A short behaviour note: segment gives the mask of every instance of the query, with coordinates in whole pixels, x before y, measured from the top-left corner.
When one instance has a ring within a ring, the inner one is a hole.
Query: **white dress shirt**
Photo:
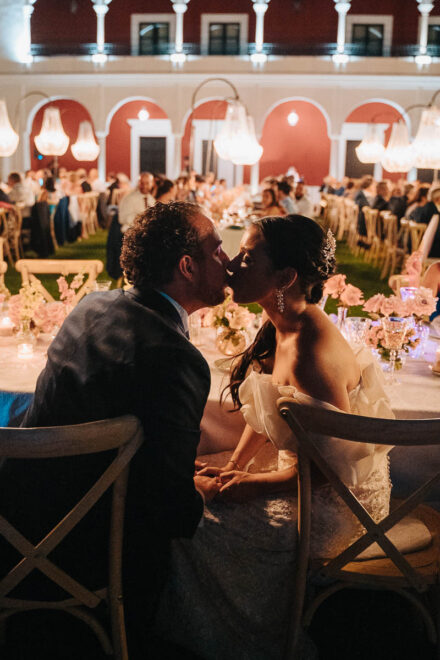
[[[145,195],[140,192],[138,188],[131,192],[122,199],[119,205],[119,222],[121,226],[121,232],[124,233],[133,223],[136,217],[144,212],[146,208],[154,205],[155,201],[154,197],[149,193]]]

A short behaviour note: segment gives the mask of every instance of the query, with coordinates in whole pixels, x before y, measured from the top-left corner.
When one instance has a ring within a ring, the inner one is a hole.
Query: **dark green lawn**
[[[379,280],[379,270],[366,263],[361,259],[353,256],[350,252],[345,242],[340,242],[337,249],[338,272],[346,274],[348,282],[362,289],[366,299],[378,292],[390,293],[387,283]],[[64,259],[101,259],[105,266],[105,248],[107,232],[100,228],[97,233],[86,240],[66,245],[58,249],[55,258]],[[20,275],[10,265],[5,277],[6,284],[12,294],[17,293],[20,287]],[[54,296],[58,299],[58,289],[56,283],[57,276],[41,276],[42,282]],[[336,312],[336,304],[334,300],[329,300],[326,307],[326,312]],[[105,269],[98,279],[100,280],[111,279]],[[352,314],[361,313],[360,308],[352,308]],[[33,256],[29,253],[27,257]]]

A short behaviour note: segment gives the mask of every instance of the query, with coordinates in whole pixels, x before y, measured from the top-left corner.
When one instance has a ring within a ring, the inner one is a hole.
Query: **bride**
[[[237,303],[259,302],[268,317],[251,346],[243,353],[232,372],[230,390],[235,407],[241,410],[247,424],[238,445],[222,468],[208,467],[202,471],[218,481],[220,493],[205,508],[204,518],[193,539],[174,541],[170,574],[157,620],[161,634],[207,659],[268,660],[281,658],[287,622],[289,595],[295,587],[292,578],[295,555],[297,510],[295,453],[283,448],[291,436],[290,429],[277,413],[276,402],[280,396],[292,396],[300,402],[331,407],[357,414],[382,417],[393,416],[372,360],[361,353],[356,357],[338,330],[316,304],[321,299],[324,281],[335,271],[334,240],[330,232],[327,237],[317,223],[302,216],[292,215],[284,217],[267,217],[253,223],[244,235],[239,253],[230,263],[229,284]],[[387,449],[321,436],[322,451],[343,480],[377,521],[388,514],[390,488]],[[312,554],[330,558],[364,532],[349,511],[317,470],[313,475],[312,526]],[[303,657],[315,657],[311,647],[304,650]],[[268,439],[276,454],[276,464],[268,449]]]

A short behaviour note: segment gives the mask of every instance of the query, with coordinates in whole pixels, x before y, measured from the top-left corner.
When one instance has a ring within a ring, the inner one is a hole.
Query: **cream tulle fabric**
[[[276,660],[281,657],[287,623],[289,597],[293,586],[293,572],[297,540],[296,528],[297,512],[296,492],[268,497],[261,497],[241,504],[213,502],[206,506],[203,523],[192,540],[180,540],[173,543],[171,569],[158,619],[158,628],[163,635],[197,653],[206,660]],[[325,455],[334,468],[377,521],[389,512],[390,483],[387,452],[380,447],[321,437],[319,441]],[[314,400],[291,387],[280,387],[273,384],[270,376],[252,372],[241,386],[240,393],[244,418],[258,432],[266,434],[278,451],[278,468],[283,468],[292,463],[294,456],[286,447],[291,446],[292,437],[288,426],[278,415],[276,401],[282,395],[294,396],[297,400],[322,406],[328,404]],[[315,490],[313,497],[312,550],[317,556],[333,556],[363,532],[350,512],[328,485]],[[358,355],[362,376],[359,385],[350,395],[351,411],[356,414],[385,417],[393,416],[381,383],[381,376],[367,352]],[[316,651],[308,638],[304,637],[298,660],[317,658]],[[260,460],[259,469],[264,470],[269,467]]]

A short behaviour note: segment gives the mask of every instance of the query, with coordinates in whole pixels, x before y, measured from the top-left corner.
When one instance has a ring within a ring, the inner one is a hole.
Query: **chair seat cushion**
[[[386,535],[402,554],[405,554],[422,550],[429,546],[432,541],[432,536],[427,526],[419,519],[413,516],[407,516],[388,531]],[[356,560],[367,560],[379,558],[386,556],[384,552],[378,543],[374,543],[359,554]]]

